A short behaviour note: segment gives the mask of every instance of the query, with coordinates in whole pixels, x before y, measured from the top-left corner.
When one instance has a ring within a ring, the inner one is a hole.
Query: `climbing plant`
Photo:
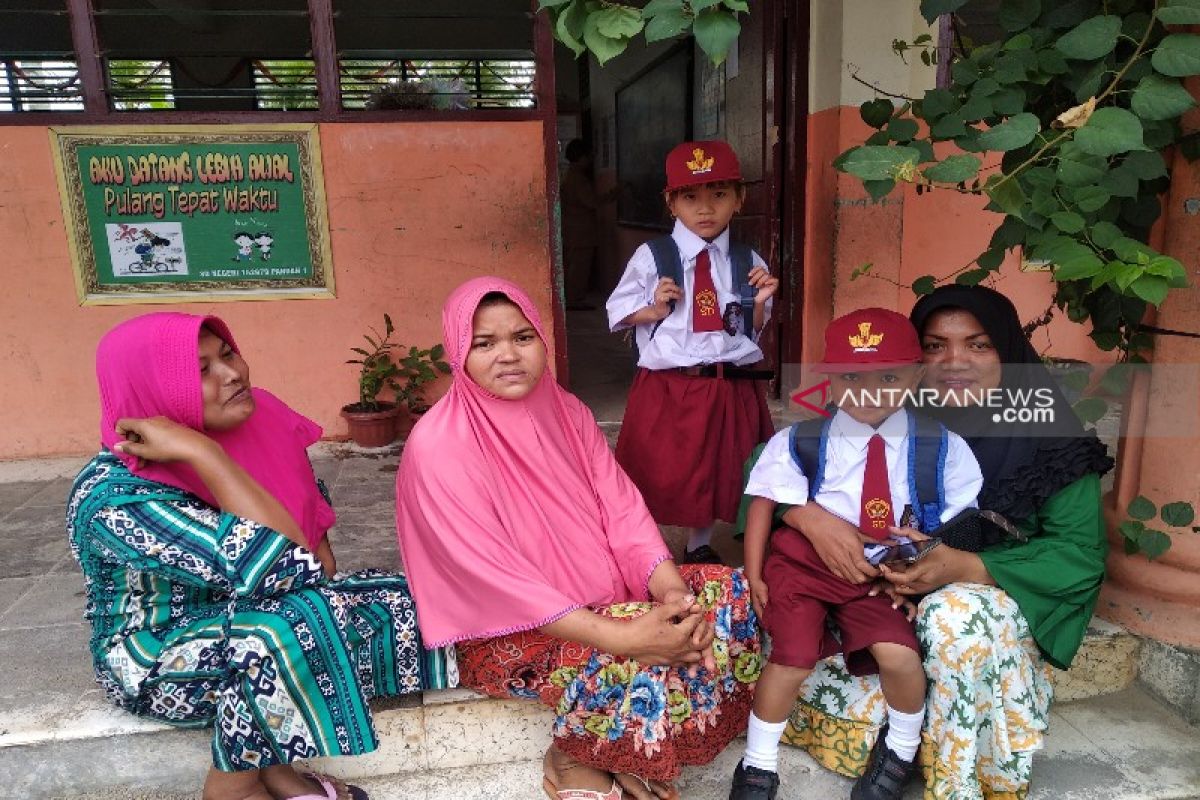
[[[1091,337],[1102,350],[1118,352],[1119,362],[1105,378],[1104,390],[1120,395],[1152,340],[1141,324],[1149,306],[1160,306],[1171,289],[1189,285],[1183,264],[1148,245],[1150,228],[1162,212],[1160,198],[1170,185],[1165,151],[1177,146],[1192,159],[1200,152],[1200,134],[1181,129],[1181,117],[1197,103],[1181,79],[1200,74],[1200,36],[1172,26],[1200,25],[1200,0],[1001,0],[997,21],[1003,33],[999,41],[973,47],[958,36],[951,57],[949,85],[932,89],[917,98],[877,98],[860,106],[861,118],[877,132],[836,158],[835,167],[861,179],[870,196],[879,200],[901,183],[915,183],[917,193],[946,190],[987,196],[987,209],[1003,216],[986,249],[969,263],[912,282],[916,294],[929,293],[940,281],[976,285],[999,268],[1006,252],[1020,247],[1025,258],[1051,264],[1055,306],[1076,323],[1091,323]],[[1141,497],[1121,528],[1128,551],[1156,557],[1168,549],[1170,537],[1145,525],[1156,509]],[[899,55],[917,51],[926,65],[946,56],[928,35],[892,44]],[[921,0],[921,13],[930,23],[967,5],[970,0]],[[1167,525],[1190,525],[1191,505],[1173,502],[1162,508]],[[1075,407],[1086,423],[1097,420],[1108,408],[1102,399],[1092,396]]]
[[[748,0],[650,0],[644,3],[625,3],[606,0],[539,0],[540,8],[551,15],[555,38],[573,51],[577,57],[590,51],[601,65],[623,52],[634,38],[642,34],[649,43],[678,37],[690,32],[715,65],[722,63],[741,30],[738,13],[749,13]]]

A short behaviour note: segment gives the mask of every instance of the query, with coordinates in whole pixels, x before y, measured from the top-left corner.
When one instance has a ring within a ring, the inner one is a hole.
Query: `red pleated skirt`
[[[743,465],[755,446],[768,440],[775,432],[765,400],[765,382],[747,379],[694,377],[670,370],[642,369],[635,376],[616,449],[616,458],[640,490],[656,522],[667,525],[703,527],[717,520],[735,521],[743,487]]]

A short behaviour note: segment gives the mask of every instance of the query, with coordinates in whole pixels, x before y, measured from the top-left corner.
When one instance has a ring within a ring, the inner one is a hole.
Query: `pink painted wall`
[[[80,307],[76,296],[46,127],[0,127],[0,280],[6,290],[0,322],[0,351],[9,375],[0,385],[0,459],[89,452],[96,448],[98,415],[93,363],[96,341],[111,325],[140,313],[167,308],[220,315],[230,324],[251,366],[253,382],[274,391],[325,427],[327,437],[343,435],[339,407],[356,399],[356,369],[343,363],[368,324],[381,325],[384,311],[393,316],[401,343],[428,346],[441,340],[440,311],[445,295],[464,279],[491,272],[514,280],[530,290],[549,326],[552,290],[542,125],[538,122],[325,124],[320,129],[337,298],[326,300],[183,304],[175,306]]]

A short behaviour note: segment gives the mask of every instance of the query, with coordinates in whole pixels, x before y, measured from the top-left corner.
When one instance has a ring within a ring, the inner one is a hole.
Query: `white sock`
[[[709,524],[708,526],[697,528],[693,528],[690,533],[686,549],[689,552],[693,551],[702,546],[709,545],[715,524]]]
[[[747,737],[747,745],[743,760],[744,765],[771,772],[778,772],[778,756],[780,739],[787,724],[787,720],[777,723],[771,723],[761,720],[752,712],[750,716]]]
[[[912,761],[921,742],[921,733],[925,712],[924,705],[918,712],[907,713],[896,710],[889,705],[887,711],[889,729],[884,743],[899,757],[906,761]]]

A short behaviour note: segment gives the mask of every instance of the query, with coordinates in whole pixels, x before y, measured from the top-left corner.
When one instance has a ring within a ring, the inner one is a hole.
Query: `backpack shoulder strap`
[[[909,482],[913,505],[920,528],[924,533],[933,530],[940,525],[942,512],[945,506],[945,495],[944,478],[948,444],[947,430],[941,423],[909,410]]]
[[[791,454],[794,462],[808,480],[810,499],[816,496],[823,480],[828,432],[833,417],[807,420],[794,423],[790,431]]]
[[[671,277],[681,288],[683,285],[683,269],[680,251],[672,236],[668,235],[661,235],[646,242],[654,259],[658,278]]]
[[[754,266],[753,250],[750,246],[740,242],[730,241],[729,249],[731,272],[731,284],[738,295],[742,309],[743,333],[748,336],[753,336],[753,325],[754,299],[758,291],[749,284],[748,277]]]

